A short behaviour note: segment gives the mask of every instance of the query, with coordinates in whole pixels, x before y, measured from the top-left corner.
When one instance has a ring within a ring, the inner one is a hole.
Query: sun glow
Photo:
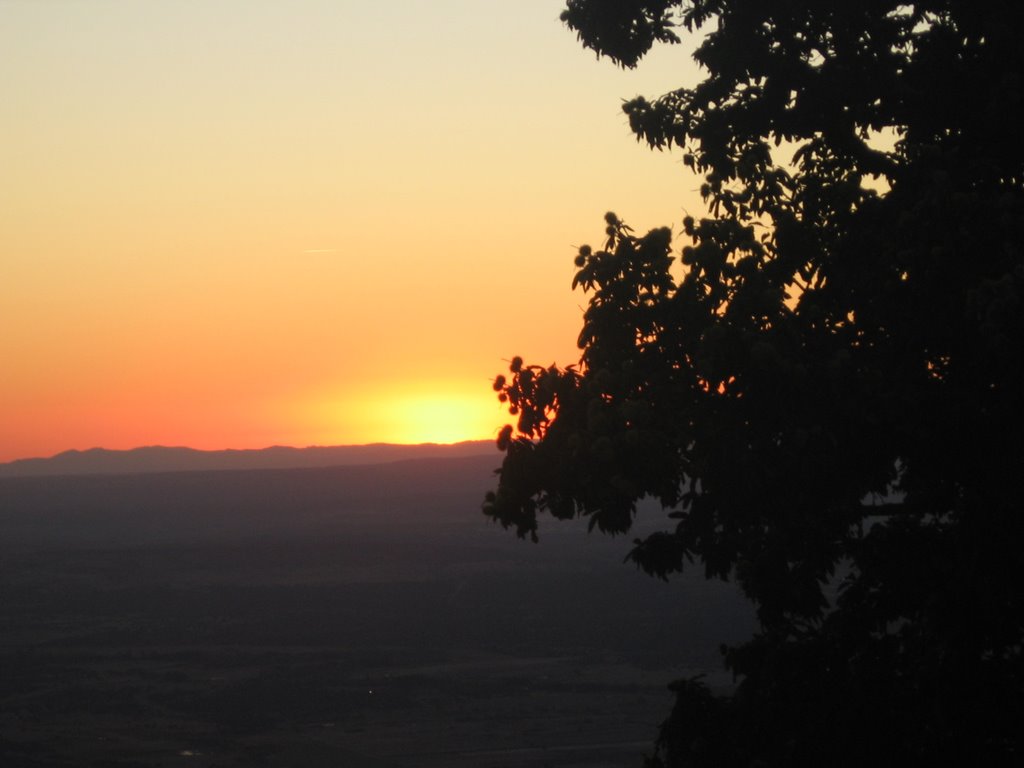
[[[500,428],[509,418],[488,387],[484,386],[479,392],[430,387],[411,392],[381,392],[354,399],[345,398],[344,403],[327,404],[322,408],[332,415],[326,420],[346,442],[384,442],[402,444],[437,443],[442,444],[494,438]],[[328,434],[325,439],[330,442],[334,436]]]
[[[496,430],[499,417],[490,398],[469,400],[462,398],[427,395],[400,400],[389,406],[384,406],[389,424],[385,429],[397,443],[419,443],[423,442],[448,443],[492,437]]]

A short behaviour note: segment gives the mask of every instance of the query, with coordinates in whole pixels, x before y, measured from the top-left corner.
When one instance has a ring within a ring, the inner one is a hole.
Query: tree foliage
[[[625,67],[633,67],[654,44],[676,42],[682,30],[704,33],[694,56],[707,75],[697,85],[623,105],[634,134],[655,149],[678,148],[687,167],[702,176],[707,217],[639,235],[609,212],[603,248],[580,247],[574,284],[588,294],[576,366],[535,366],[516,358],[494,386],[518,421],[498,437],[506,455],[484,512],[522,536],[537,537],[539,515],[588,518],[592,527],[612,534],[629,531],[639,498],[655,497],[668,513],[664,530],[635,542],[629,558],[660,578],[699,562],[709,577],[734,578],[757,606],[761,631],[725,657],[741,684],[730,699],[716,699],[695,682],[677,684],[678,703],[650,765],[852,765],[893,756],[913,765],[959,758],[970,764],[1012,762],[1024,713],[1024,579],[1014,557],[1024,542],[1024,453],[1021,440],[1024,265],[1024,148],[1021,112],[1024,3],[1008,0],[860,0],[569,0],[562,17],[583,45]]]

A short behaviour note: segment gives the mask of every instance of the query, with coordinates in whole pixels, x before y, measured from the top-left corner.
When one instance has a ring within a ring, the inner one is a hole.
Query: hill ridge
[[[142,446],[130,449],[108,449],[99,447],[67,450],[47,458],[26,458],[0,464],[0,478],[69,475],[102,475],[170,472],[267,469],[290,469],[377,464],[420,458],[450,458],[482,455],[497,451],[492,440],[476,440],[450,444],[424,443],[411,445],[380,443],[356,445],[295,447],[276,445],[260,449],[234,449],[206,450],[180,446]]]

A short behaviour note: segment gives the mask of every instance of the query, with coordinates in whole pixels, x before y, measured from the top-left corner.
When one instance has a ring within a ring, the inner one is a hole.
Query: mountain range
[[[257,449],[200,450],[184,447],[149,446],[126,450],[113,450],[98,448],[65,451],[52,457],[22,459],[0,464],[0,478],[40,476],[133,474],[192,471],[319,468],[323,467],[380,464],[422,458],[453,458],[484,455],[497,452],[493,441],[482,440],[447,444],[428,443],[415,445],[377,444],[342,446],[316,446],[300,448],[279,446]]]

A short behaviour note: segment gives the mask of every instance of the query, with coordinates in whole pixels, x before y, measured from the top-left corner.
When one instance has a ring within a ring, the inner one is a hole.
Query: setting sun
[[[310,410],[322,412],[312,418],[324,425],[324,442],[382,442],[408,444],[425,443],[448,443],[494,438],[500,426],[509,418],[486,383],[476,391],[467,390],[456,381],[447,385],[433,385],[407,392],[398,390],[374,392],[335,403],[326,403]]]
[[[496,432],[498,421],[502,418],[493,397],[459,398],[452,395],[439,395],[418,397],[414,395],[398,399],[391,404],[383,404],[382,410],[387,417],[381,431],[388,442],[407,443],[433,442],[446,443],[493,436]]]

